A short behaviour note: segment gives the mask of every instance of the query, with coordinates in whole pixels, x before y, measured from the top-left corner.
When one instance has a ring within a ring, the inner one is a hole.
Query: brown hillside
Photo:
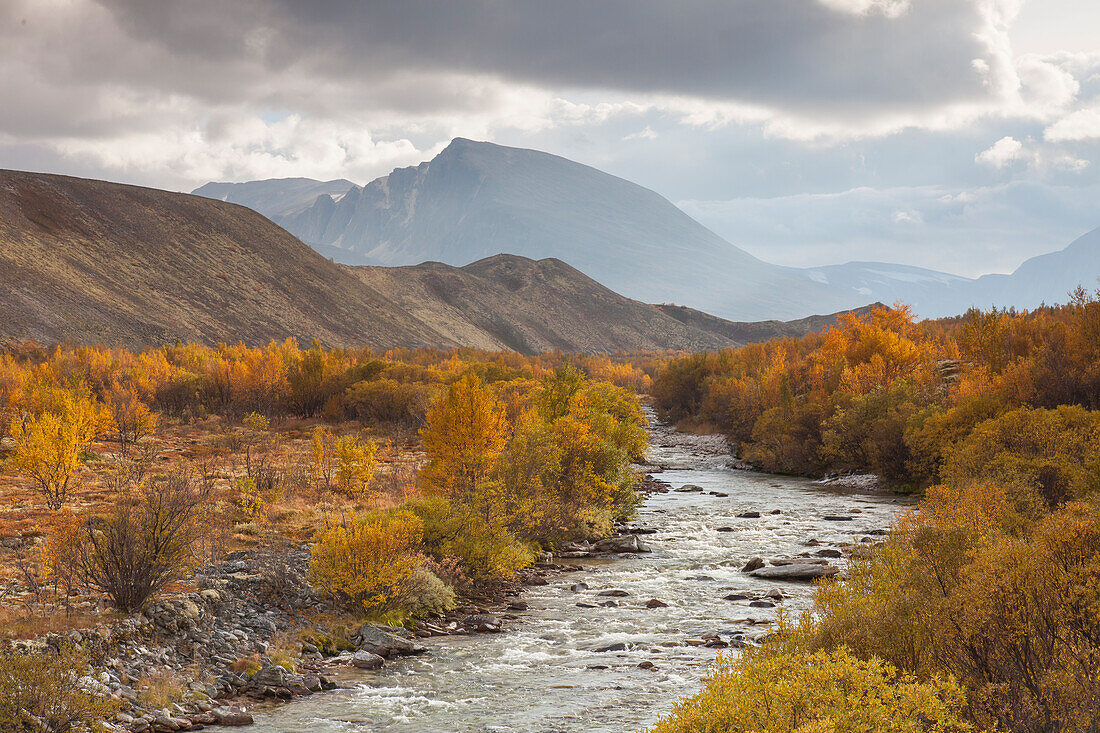
[[[445,339],[489,349],[506,349],[529,353],[553,350],[595,352],[678,349],[689,350],[715,349],[730,345],[730,339],[680,322],[652,306],[616,294],[558,259],[533,260],[513,255],[496,255],[459,268],[433,262],[407,267],[349,267],[371,289],[438,331]]]
[[[42,342],[110,343],[136,347],[181,339],[207,343],[244,341],[253,344],[292,337],[337,346],[473,346],[534,352],[549,349],[597,352],[623,350],[716,348],[730,343],[724,336],[674,319],[651,306],[619,296],[560,261],[497,256],[460,268],[431,263],[405,268],[350,268],[332,263],[262,216],[245,207],[191,195],[71,177],[0,170],[0,304],[3,308],[0,342],[29,338]]]
[[[713,334],[724,339],[741,344],[764,342],[775,338],[792,337],[796,338],[836,325],[840,316],[849,313],[862,316],[870,312],[873,307],[884,305],[877,303],[846,311],[842,311],[826,315],[814,315],[800,319],[788,321],[773,320],[750,322],[738,322],[728,321],[695,309],[671,304],[663,304],[655,306],[658,310],[682,323]]]

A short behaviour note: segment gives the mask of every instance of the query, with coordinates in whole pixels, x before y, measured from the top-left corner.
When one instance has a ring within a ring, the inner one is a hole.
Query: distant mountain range
[[[1041,302],[1063,302],[1076,285],[1095,286],[1100,270],[1100,230],[1084,236],[1064,251],[1029,260],[1012,275],[992,275],[972,279],[911,266],[862,262],[804,269],[783,267],[763,262],[713,233],[655,192],[556,155],[457,138],[431,161],[400,169],[360,187],[346,181],[272,180],[233,184],[209,183],[195,190],[197,194],[250,206],[292,232],[326,256],[348,264],[410,265],[432,260],[460,266],[500,253],[562,260],[619,293],[644,301],[675,303],[740,321],[792,319],[857,307],[874,301],[910,303],[923,316],[952,315],[972,305],[1033,307]]]
[[[42,342],[108,343],[137,347],[181,340],[259,343],[291,337],[338,346],[467,346],[532,353],[556,349],[575,352],[714,349],[740,342],[725,321],[708,316],[695,322],[615,293],[560,260],[498,255],[458,268],[437,262],[398,268],[341,266],[323,257],[265,217],[248,208],[202,197],[64,176],[0,170],[0,343],[29,338]],[[805,327],[794,323],[792,336]]]

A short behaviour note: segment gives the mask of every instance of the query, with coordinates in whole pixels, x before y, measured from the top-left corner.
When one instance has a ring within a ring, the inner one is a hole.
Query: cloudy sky
[[[770,261],[802,266],[857,260],[895,261],[970,275],[1012,269],[1028,256],[1060,248],[1100,222],[1100,3],[1092,0],[207,0],[0,0],[0,167],[60,172],[188,191],[205,181],[300,176],[364,181],[433,156],[455,135],[547,150],[621,175],[662,193],[731,241]]]

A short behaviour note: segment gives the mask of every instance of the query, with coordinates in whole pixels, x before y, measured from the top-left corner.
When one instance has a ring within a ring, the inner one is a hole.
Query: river
[[[349,688],[305,698],[258,712],[252,731],[288,733],[331,733],[357,731],[431,732],[634,731],[653,723],[679,696],[695,691],[717,651],[684,643],[708,632],[758,639],[777,610],[722,599],[738,590],[758,594],[779,587],[786,596],[780,606],[793,616],[809,606],[811,585],[757,580],[739,571],[749,557],[783,557],[862,541],[869,531],[886,529],[905,499],[825,488],[807,480],[731,469],[721,439],[692,437],[657,425],[650,432],[649,461],[666,469],[655,475],[675,487],[697,484],[704,492],[673,492],[649,496],[634,523],[656,531],[643,537],[653,553],[579,562],[586,572],[553,576],[550,585],[530,587],[522,597],[530,606],[500,634],[431,638],[427,655],[390,662],[379,672],[349,672],[340,679]],[[596,593],[610,588],[628,592],[615,606],[600,606],[609,599]],[[598,652],[593,649],[620,643],[628,645],[626,651]],[[656,598],[670,605],[651,609],[644,603]],[[590,589],[574,593],[569,586],[583,581]],[[737,518],[738,513],[760,511],[761,518]],[[852,517],[850,521],[825,520],[836,515]],[[655,668],[638,668],[646,660]]]

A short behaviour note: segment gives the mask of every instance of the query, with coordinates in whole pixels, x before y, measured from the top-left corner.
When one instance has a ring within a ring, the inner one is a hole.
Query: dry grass
[[[308,477],[311,458],[310,434],[319,421],[288,420],[272,425],[273,446],[262,458],[281,478],[279,494],[257,516],[249,517],[238,504],[237,480],[246,472],[242,454],[225,451],[228,424],[218,417],[165,427],[153,440],[151,470],[157,471],[181,462],[193,467],[198,481],[204,469],[213,487],[208,514],[203,521],[212,530],[196,550],[199,562],[209,562],[231,551],[255,549],[273,538],[292,543],[310,542],[319,527],[342,515],[395,505],[416,494],[413,480],[424,455],[408,446],[408,435],[361,430],[357,422],[327,427],[335,433],[359,431],[379,444],[373,497],[355,500],[316,486]],[[29,637],[45,632],[87,627],[102,617],[92,607],[97,599],[84,597],[76,603],[76,612],[66,614],[64,600],[44,585],[44,604],[32,604],[27,601],[24,569],[29,563],[45,585],[47,579],[41,569],[41,546],[62,515],[49,510],[29,482],[15,476],[0,462],[0,637]],[[105,480],[117,453],[117,444],[105,442],[93,445],[77,486],[62,512],[93,513],[107,509],[115,499]],[[170,587],[169,592],[191,590],[184,582]]]

